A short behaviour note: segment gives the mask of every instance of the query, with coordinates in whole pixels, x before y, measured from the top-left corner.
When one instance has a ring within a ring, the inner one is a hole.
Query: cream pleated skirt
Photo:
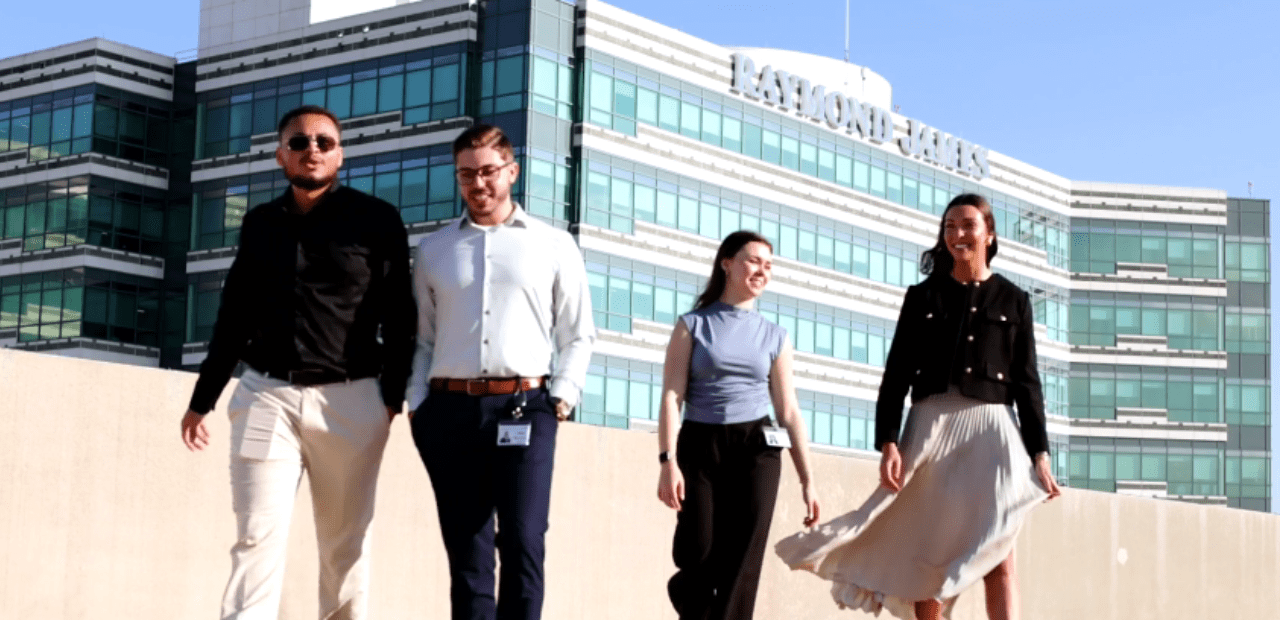
[[[839,606],[878,614],[882,609],[903,620],[915,620],[914,601],[935,599],[943,602],[943,616],[949,619],[957,596],[1009,556],[1025,515],[1048,496],[1035,474],[1009,407],[967,398],[953,390],[912,404],[900,444],[906,483],[897,495],[880,486],[861,507],[807,532],[785,538],[776,545],[776,552],[792,569],[805,569],[833,582],[832,595]]]

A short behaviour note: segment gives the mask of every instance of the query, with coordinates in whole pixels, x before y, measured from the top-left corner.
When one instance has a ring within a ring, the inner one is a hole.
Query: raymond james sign
[[[792,110],[797,114],[875,143],[896,142],[903,154],[979,179],[989,177],[990,167],[985,148],[957,138],[911,118],[906,120],[907,130],[905,135],[896,136],[891,114],[885,109],[861,102],[838,91],[828,92],[825,86],[812,84],[809,80],[765,65],[758,73],[754,62],[746,54],[736,53],[732,55],[733,69],[732,89],[753,100],[762,100],[783,111]]]

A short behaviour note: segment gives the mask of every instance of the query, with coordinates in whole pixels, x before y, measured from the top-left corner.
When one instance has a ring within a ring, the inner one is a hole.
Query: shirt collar
[[[291,184],[286,189],[282,198],[281,209],[287,214],[294,214],[296,204]],[[340,183],[336,179],[329,187],[321,199],[308,213],[314,212],[319,207],[327,202],[327,198],[336,192],[340,188]]]
[[[528,228],[528,221],[529,215],[524,211],[519,203],[513,202],[513,209],[512,214],[504,221],[497,226],[510,226],[522,228]],[[459,229],[464,229],[469,226],[478,227],[471,219],[468,211],[464,205],[464,211],[458,225]]]

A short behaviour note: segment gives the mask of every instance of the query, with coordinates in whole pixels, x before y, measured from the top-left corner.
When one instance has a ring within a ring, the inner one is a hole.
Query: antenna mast
[[[847,64],[850,60],[849,55],[849,34],[850,4],[850,0],[846,0],[845,31],[845,38],[844,59]]]

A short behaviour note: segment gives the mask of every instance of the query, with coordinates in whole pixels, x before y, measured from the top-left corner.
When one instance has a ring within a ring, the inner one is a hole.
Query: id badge
[[[788,432],[784,429],[775,426],[764,428],[765,444],[771,447],[778,448],[791,448],[792,444]]]
[[[531,431],[532,422],[528,420],[505,420],[498,423],[497,445],[501,447],[526,447],[530,445]]]

